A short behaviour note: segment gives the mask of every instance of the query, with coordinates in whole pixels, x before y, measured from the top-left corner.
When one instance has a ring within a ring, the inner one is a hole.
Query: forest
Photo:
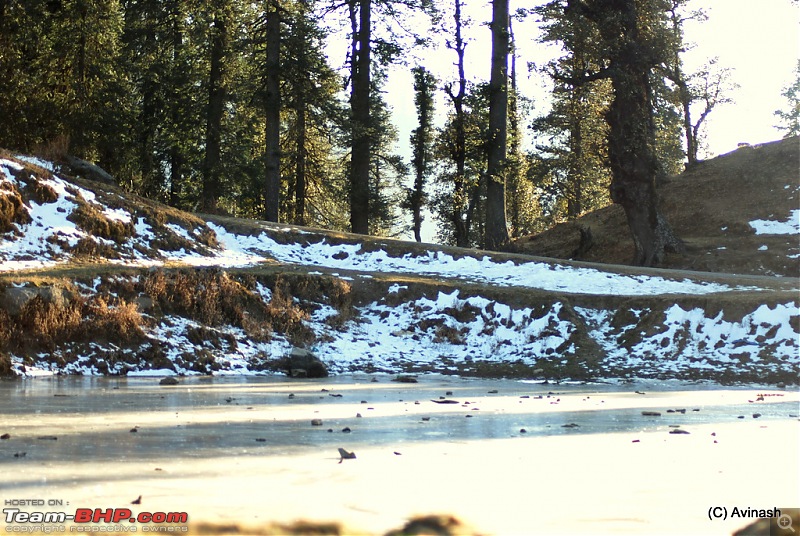
[[[381,236],[412,236],[419,241],[426,216],[440,242],[467,247],[505,249],[513,238],[534,233],[614,202],[624,207],[636,249],[635,264],[657,265],[666,251],[680,251],[681,243],[659,211],[655,185],[664,177],[697,163],[704,122],[714,107],[727,101],[731,72],[712,57],[698,72],[685,72],[683,23],[706,17],[687,0],[555,0],[517,7],[509,0],[485,2],[481,19],[465,15],[465,0],[1,0],[0,5],[0,147],[59,161],[72,155],[99,165],[131,192],[189,211],[247,217]],[[540,45],[557,44],[563,53],[545,66],[518,55],[514,25],[532,16],[541,24]],[[416,114],[410,139],[400,141],[386,97],[388,91],[413,92]],[[517,84],[522,73],[548,78],[552,86],[551,108],[538,116]],[[481,81],[464,75],[475,31],[491,32],[491,60]],[[387,87],[388,74],[395,68],[413,73],[413,87]],[[450,73],[436,72],[424,59],[445,56]],[[396,147],[406,144],[408,159]]]

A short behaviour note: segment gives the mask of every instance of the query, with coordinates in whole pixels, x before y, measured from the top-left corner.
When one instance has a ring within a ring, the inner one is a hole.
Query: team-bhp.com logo
[[[67,528],[64,524],[69,522],[75,524],[69,527],[69,532],[97,532],[100,524],[116,524],[116,527],[109,527],[101,532],[137,532],[137,526],[125,525],[125,523],[141,525],[142,532],[176,532],[189,530],[184,526],[176,526],[188,523],[188,514],[184,512],[141,512],[134,514],[132,510],[127,508],[78,508],[72,513],[61,511],[23,511],[18,508],[3,508],[6,532],[30,533],[35,532],[49,533],[54,532],[67,532]]]

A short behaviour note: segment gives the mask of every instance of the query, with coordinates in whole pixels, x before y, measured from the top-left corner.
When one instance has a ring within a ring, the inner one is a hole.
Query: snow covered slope
[[[45,373],[122,374],[275,373],[293,346],[307,346],[335,372],[405,372],[434,371],[467,374],[562,378],[642,376],[777,380],[796,379],[800,370],[796,286],[793,281],[731,277],[550,262],[543,259],[375,239],[226,218],[203,219],[93,183],[60,177],[52,164],[29,158],[0,158],[0,369],[20,374]],[[36,329],[55,331],[55,335],[36,338]]]

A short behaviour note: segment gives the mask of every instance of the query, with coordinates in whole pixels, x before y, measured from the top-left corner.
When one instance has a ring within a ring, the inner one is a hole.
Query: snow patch
[[[796,209],[791,211],[788,219],[784,222],[772,220],[753,220],[748,223],[754,230],[756,235],[800,235],[800,209]]]

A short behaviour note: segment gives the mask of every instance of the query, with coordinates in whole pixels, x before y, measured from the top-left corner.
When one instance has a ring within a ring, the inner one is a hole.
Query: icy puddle
[[[189,522],[238,523],[253,527],[275,521],[309,520],[342,522],[348,529],[378,534],[402,525],[412,514],[451,513],[484,534],[728,534],[750,522],[746,519],[708,520],[713,507],[762,509],[800,507],[800,397],[796,390],[671,382],[565,385],[420,376],[417,384],[395,383],[387,376],[350,376],[310,381],[277,378],[202,377],[182,379],[178,386],[162,386],[153,378],[41,378],[0,383],[0,500],[22,511],[73,511],[79,508],[129,508],[134,512],[187,512]],[[18,506],[33,498],[55,506]],[[355,459],[340,459],[339,447],[355,454]],[[8,530],[33,525],[6,522]]]

